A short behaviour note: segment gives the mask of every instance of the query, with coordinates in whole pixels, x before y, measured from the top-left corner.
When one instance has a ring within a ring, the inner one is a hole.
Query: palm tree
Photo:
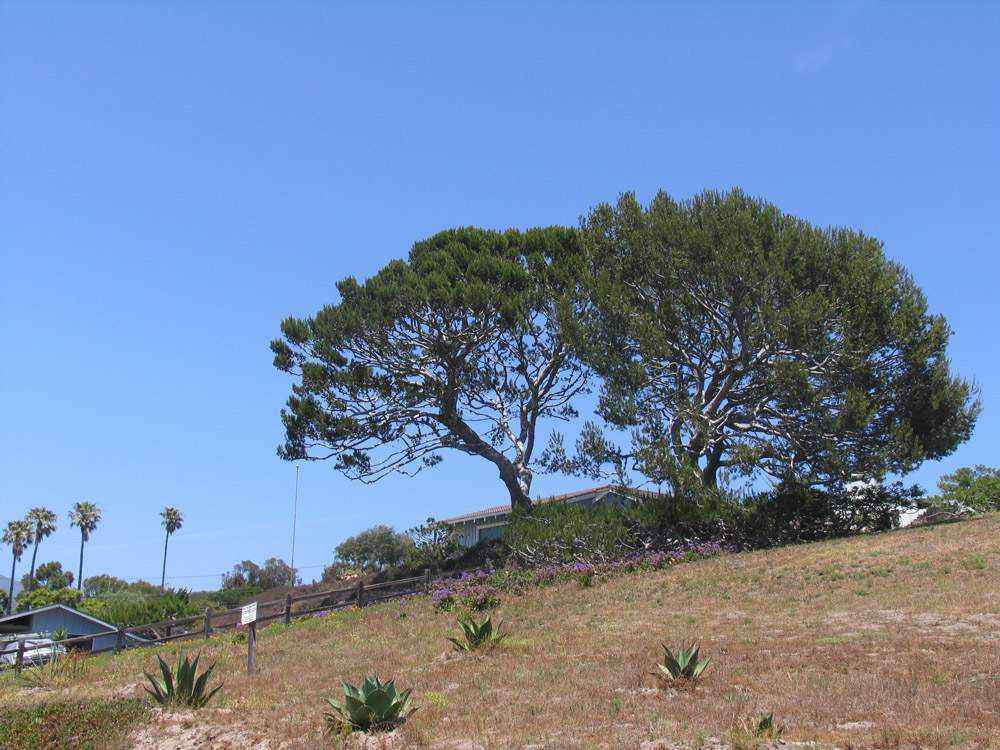
[[[83,576],[83,563],[84,545],[101,520],[101,510],[94,503],[87,501],[76,502],[69,514],[71,525],[79,528],[81,532],[81,540],[78,577],[77,581],[78,590],[82,590]]]
[[[166,531],[161,580],[161,590],[165,589],[165,574],[167,550],[170,535],[179,529],[183,524],[183,518],[180,511],[173,507],[168,506],[161,512],[162,524]]]
[[[38,548],[41,541],[53,533],[56,529],[57,515],[49,509],[42,507],[31,508],[25,519],[32,527],[34,545],[29,576],[31,588],[35,587],[34,578]]]
[[[10,586],[8,594],[7,611],[8,616],[12,611],[13,601],[13,588],[16,571],[16,564],[20,559],[28,546],[32,541],[32,526],[27,520],[19,520],[9,522],[2,536],[3,543],[11,547],[12,553],[12,562]]]

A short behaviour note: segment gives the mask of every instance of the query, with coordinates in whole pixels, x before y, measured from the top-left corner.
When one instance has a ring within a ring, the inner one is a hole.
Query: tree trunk
[[[164,548],[162,569],[161,576],[161,591],[165,590],[165,570],[167,553],[167,549],[170,533],[166,533]]]
[[[31,563],[29,578],[29,584],[32,590],[35,588],[34,574],[35,572],[37,552],[39,544],[39,541],[36,534]]]
[[[12,611],[13,601],[13,591],[16,563],[16,557],[12,557],[12,565],[8,596],[7,609],[6,614],[10,615]]]
[[[517,470],[509,463],[506,465],[498,465],[500,477],[503,482],[509,491],[512,510],[520,508],[529,512],[533,509],[533,504],[518,480]]]
[[[82,590],[83,574],[82,576],[83,564],[84,548],[85,538],[82,532],[81,534],[81,540],[79,560],[78,577],[78,590]]]

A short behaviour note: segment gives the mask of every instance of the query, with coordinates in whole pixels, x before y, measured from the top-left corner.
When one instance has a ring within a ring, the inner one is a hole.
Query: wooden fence
[[[429,571],[420,576],[365,585],[363,579],[351,587],[312,592],[298,596],[288,593],[284,599],[258,603],[257,624],[280,620],[288,624],[295,618],[354,606],[363,607],[370,604],[429,591],[431,578]],[[118,652],[126,648],[131,635],[135,646],[148,646],[197,637],[208,639],[213,633],[239,627],[241,607],[212,612],[208,607],[203,614],[135,626],[123,627],[46,643],[40,650],[46,651],[61,646],[67,648],[100,638],[115,636],[115,645],[95,650],[91,649],[85,653]],[[20,672],[24,666],[26,649],[30,653],[33,649],[25,646],[26,637],[17,638],[18,645],[14,669]],[[307,607],[295,607],[303,603],[309,603]]]

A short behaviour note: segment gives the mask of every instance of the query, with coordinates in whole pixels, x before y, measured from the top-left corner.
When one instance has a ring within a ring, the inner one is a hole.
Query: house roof
[[[37,609],[20,612],[16,612],[0,618],[0,625],[10,621],[35,615],[44,612],[52,610],[60,609],[70,613],[80,618],[97,624],[110,631],[117,630],[117,626],[111,624],[85,613],[63,604],[51,604]],[[130,633],[125,636],[139,640],[147,640]]]
[[[581,501],[600,497],[612,491],[641,496],[653,496],[657,493],[624,487],[619,485],[609,484],[596,487],[557,495],[534,501],[535,506],[558,502]],[[442,520],[443,523],[454,524],[509,514],[512,506],[508,503],[493,506],[477,511]]]

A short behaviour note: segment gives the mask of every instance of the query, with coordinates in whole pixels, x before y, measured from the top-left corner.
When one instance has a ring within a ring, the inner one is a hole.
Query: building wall
[[[103,632],[107,630],[104,626],[91,621],[72,612],[60,609],[52,609],[29,615],[27,628],[20,631],[25,633],[48,634],[60,629],[65,629],[69,637],[82,636]],[[92,650],[96,651],[114,648],[117,639],[116,635],[108,635],[93,639]]]

